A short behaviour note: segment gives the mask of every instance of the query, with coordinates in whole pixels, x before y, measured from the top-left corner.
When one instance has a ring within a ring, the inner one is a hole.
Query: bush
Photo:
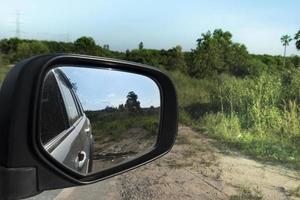
[[[286,163],[292,167],[300,168],[300,113],[299,100],[300,72],[291,73],[291,83],[288,85],[284,85],[283,76],[275,73],[273,74],[266,71],[258,76],[249,76],[240,78],[226,74],[221,74],[210,78],[196,79],[186,76],[179,72],[172,72],[171,75],[176,85],[179,98],[180,114],[179,116],[180,122],[191,126],[216,138],[221,142],[233,147],[241,150],[247,154],[260,159],[278,161]]]
[[[28,58],[34,56],[42,54],[50,53],[49,52],[48,46],[43,43],[39,41],[34,41],[30,43],[26,42],[23,42],[18,45],[17,50],[14,56],[15,58],[14,60],[20,61],[20,60]]]
[[[126,111],[121,111],[116,110],[112,111],[86,111],[87,116],[91,121],[93,134],[96,138],[100,136],[104,138],[106,137],[110,137],[113,139],[117,139],[121,135],[130,129],[134,129],[138,128],[142,129],[146,131],[151,135],[157,135],[159,127],[159,118],[158,109],[154,112],[150,113],[137,113],[134,115]]]
[[[265,72],[268,70],[268,66],[260,60],[256,58],[251,58],[248,60],[247,67],[247,71],[246,73],[251,76],[254,77],[256,77]]]

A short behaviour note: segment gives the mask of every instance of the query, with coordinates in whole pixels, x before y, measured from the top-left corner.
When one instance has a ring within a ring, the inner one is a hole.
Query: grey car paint
[[[91,171],[92,167],[92,159],[93,139],[91,127],[89,119],[86,116],[82,108],[80,101],[72,87],[69,87],[73,97],[74,102],[78,110],[80,117],[67,129],[63,131],[43,146],[49,154],[50,153],[53,158],[67,167],[75,171],[85,174]],[[61,81],[66,81],[67,85],[71,85],[69,81],[62,71],[58,69],[52,70],[51,71],[55,76],[56,80],[58,84],[61,95],[64,95],[60,88],[61,84]],[[65,101],[65,106],[68,105]],[[63,98],[64,101],[66,100]]]

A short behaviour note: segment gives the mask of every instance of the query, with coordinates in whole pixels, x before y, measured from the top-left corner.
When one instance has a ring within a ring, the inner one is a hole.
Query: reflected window
[[[68,120],[65,108],[64,107],[64,103],[57,83],[54,75],[52,71],[47,74],[44,84],[44,87],[42,95],[42,99],[41,120],[41,140],[44,145],[51,140],[64,130],[68,128]]]
[[[71,88],[69,87],[68,86],[66,82],[62,80],[61,76],[59,79],[60,81],[60,87],[62,91],[62,95],[64,100],[66,109],[70,123],[73,124],[79,117],[79,113],[76,105],[75,100],[72,94]]]

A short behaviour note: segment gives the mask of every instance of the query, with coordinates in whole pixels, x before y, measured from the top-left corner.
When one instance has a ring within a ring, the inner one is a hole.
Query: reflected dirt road
[[[93,167],[93,171],[97,172],[108,167],[111,167],[122,162],[123,161],[127,161],[132,159],[138,156],[143,154],[154,146],[156,141],[156,135],[150,134],[147,130],[140,128],[132,128],[124,133],[118,134],[121,136],[113,140],[109,137],[103,138],[95,138],[96,142],[94,144]]]

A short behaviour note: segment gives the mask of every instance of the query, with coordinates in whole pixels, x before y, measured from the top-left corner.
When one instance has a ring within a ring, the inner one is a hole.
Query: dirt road
[[[174,200],[185,199],[288,199],[299,199],[300,191],[300,173],[279,166],[275,166],[258,162],[241,155],[238,153],[230,151],[225,152],[216,147],[216,142],[204,135],[198,133],[182,125],[179,129],[179,135],[176,144],[171,152],[166,156],[147,165],[132,171],[105,181],[89,186],[65,189],[59,192],[54,199],[58,200],[71,199],[75,200],[84,198],[88,200],[111,199],[133,200],[170,199]],[[47,199],[43,197],[34,199]]]

